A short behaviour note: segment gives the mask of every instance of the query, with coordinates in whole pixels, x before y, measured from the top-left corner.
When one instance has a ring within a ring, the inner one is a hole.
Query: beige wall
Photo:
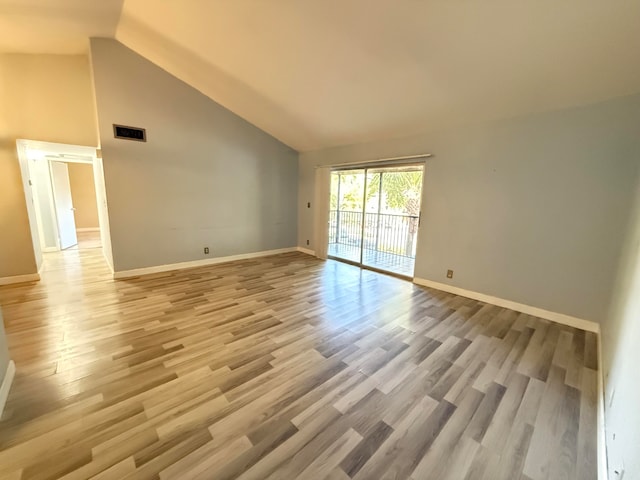
[[[75,209],[75,218],[76,228],[99,228],[99,222],[95,187],[92,164],[68,163],[68,168],[73,205]]]
[[[97,133],[96,118],[88,58],[87,56],[2,54],[0,58],[0,277],[36,273],[36,264],[33,252],[25,199],[22,187],[15,140],[19,138],[91,146],[97,146]]]
[[[5,141],[0,144],[0,278],[26,274],[35,273],[37,268],[34,256],[28,218],[19,165],[15,153],[15,144],[11,145],[9,141]]]

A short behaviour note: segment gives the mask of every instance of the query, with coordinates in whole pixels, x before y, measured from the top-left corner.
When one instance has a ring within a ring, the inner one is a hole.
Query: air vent
[[[146,130],[143,128],[141,128],[119,125],[113,124],[114,132],[114,136],[115,138],[145,142],[146,142]]]

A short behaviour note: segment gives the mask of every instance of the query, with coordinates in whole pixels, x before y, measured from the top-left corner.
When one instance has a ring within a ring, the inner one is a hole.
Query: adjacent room
[[[640,480],[640,389],[635,383],[640,321],[640,2],[493,0],[480,3],[399,0],[275,1],[0,0],[0,479],[487,480]]]
[[[36,226],[31,231],[35,252],[55,252],[75,248],[101,248],[100,217],[98,211],[98,199],[96,193],[96,178],[94,174],[95,148],[24,140],[18,140],[17,145],[22,177],[24,186],[30,225]],[[38,254],[37,262],[40,266],[43,260]]]

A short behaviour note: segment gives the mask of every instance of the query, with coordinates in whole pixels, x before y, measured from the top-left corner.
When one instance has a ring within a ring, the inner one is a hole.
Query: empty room
[[[637,382],[640,351],[640,1],[551,1],[329,0],[324,2],[237,0],[0,0],[0,479],[485,480],[640,480],[640,388]]]

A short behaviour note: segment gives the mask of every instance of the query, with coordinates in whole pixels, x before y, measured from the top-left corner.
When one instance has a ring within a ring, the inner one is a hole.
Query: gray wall
[[[415,275],[419,277],[590,320],[604,321],[632,200],[640,146],[640,99],[640,95],[594,105],[443,131],[403,139],[348,146],[300,154],[299,174],[299,245],[305,247],[307,238],[313,243],[313,209],[306,209],[306,201],[313,201],[314,166],[430,152],[435,156],[427,160],[422,210],[423,219],[420,231]],[[448,268],[455,271],[453,280],[445,279]]]
[[[0,386],[4,379],[8,365],[10,360],[3,320],[2,313],[0,308]]]
[[[620,260],[620,269],[607,325],[602,332],[602,340],[605,387],[605,407],[606,429],[609,463],[609,474],[611,479],[618,478],[612,473],[616,469],[625,468],[625,480],[640,480],[640,408],[640,386],[637,381],[640,362],[640,287],[640,179],[639,177],[636,200],[636,206],[630,217],[629,232],[623,253]]]
[[[114,267],[115,271],[296,246],[297,218],[297,153],[114,40],[91,39],[91,52],[110,226]],[[113,139],[113,123],[147,128],[147,143]],[[204,245],[212,248],[209,257],[203,254]]]

